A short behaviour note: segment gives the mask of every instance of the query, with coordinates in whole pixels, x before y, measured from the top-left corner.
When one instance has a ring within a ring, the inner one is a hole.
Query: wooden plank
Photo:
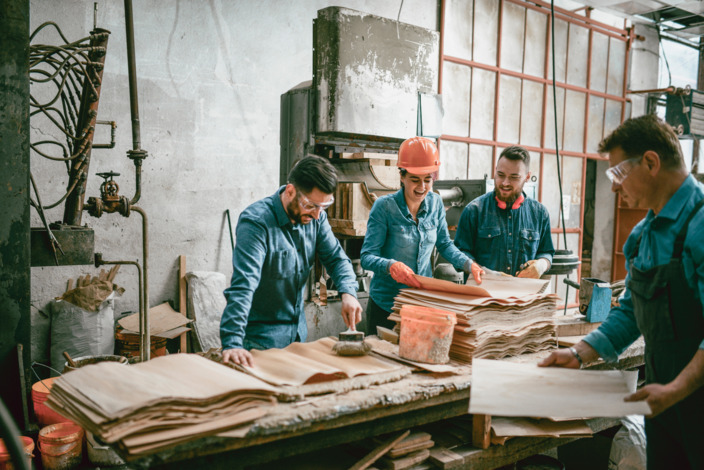
[[[394,470],[404,470],[424,461],[429,457],[429,450],[425,449],[407,455],[397,459],[391,459],[385,456],[380,462],[383,468]]]
[[[482,449],[486,449],[490,446],[491,440],[491,436],[490,432],[491,426],[491,416],[483,414],[474,414],[472,424],[473,429],[472,432],[472,441],[473,445]]]
[[[350,470],[363,470],[369,467],[399,442],[410,434],[410,429],[398,435],[394,437],[392,437],[374,449],[363,458],[350,468]]]
[[[555,317],[556,325],[556,330],[558,337],[569,336],[574,336],[585,335],[598,328],[601,324],[601,322],[595,323],[591,323],[586,321],[583,316],[559,316]]]
[[[437,467],[444,469],[452,469],[461,466],[464,462],[464,457],[450,450],[443,447],[436,446],[431,449],[430,450],[429,460]]]
[[[179,258],[179,312],[188,318],[187,311],[187,293],[186,270],[186,255],[180,255]]]
[[[404,445],[402,447],[397,446],[392,449],[388,452],[388,456],[392,458],[397,458],[420,450],[429,449],[434,446],[434,442],[432,440],[428,440],[424,442],[416,442],[412,444]]]

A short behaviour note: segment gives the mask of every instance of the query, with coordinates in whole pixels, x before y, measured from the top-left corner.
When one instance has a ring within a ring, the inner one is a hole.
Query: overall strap
[[[696,204],[679,233],[675,241],[672,258],[680,258],[682,254],[684,243],[687,233],[688,227],[693,217],[697,214],[699,210],[704,204],[704,198]]]

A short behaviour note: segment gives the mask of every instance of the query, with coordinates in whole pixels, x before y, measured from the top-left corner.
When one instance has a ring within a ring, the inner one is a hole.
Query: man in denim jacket
[[[236,230],[236,244],[233,255],[233,272],[231,284],[224,292],[227,302],[221,321],[220,333],[223,350],[223,360],[251,366],[253,361],[249,349],[282,348],[296,341],[306,341],[307,329],[303,299],[305,285],[317,254],[341,293],[341,314],[346,325],[353,329],[361,320],[362,309],[356,297],[357,283],[350,261],[332,232],[324,210],[333,203],[337,180],[334,168],[326,159],[316,156],[308,156],[299,161],[289,173],[288,184],[278,189],[273,195],[252,204],[240,215]]]
[[[499,157],[494,175],[495,187],[493,192],[482,195],[468,204],[463,211],[457,228],[454,243],[463,252],[478,264],[488,269],[519,277],[538,278],[550,267],[554,251],[550,231],[550,223],[548,211],[542,204],[533,199],[527,198],[523,192],[524,185],[530,177],[530,154],[521,146],[512,146],[505,149]]]

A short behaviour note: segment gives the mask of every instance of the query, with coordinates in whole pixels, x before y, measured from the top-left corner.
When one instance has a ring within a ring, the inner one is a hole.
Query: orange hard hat
[[[397,166],[404,169],[413,174],[418,174],[433,173],[439,170],[440,163],[438,150],[435,144],[430,139],[423,137],[413,137],[404,141],[401,145],[398,154]]]

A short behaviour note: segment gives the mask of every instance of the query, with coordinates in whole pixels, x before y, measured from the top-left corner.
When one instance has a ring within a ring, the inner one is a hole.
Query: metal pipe
[[[141,336],[140,353],[141,361],[146,363],[150,358],[150,335],[149,302],[148,279],[148,220],[146,212],[142,208],[132,205],[131,210],[137,212],[142,216],[143,226],[143,271],[142,275],[143,279],[143,297],[144,307],[142,315],[140,315],[140,338]]]
[[[125,261],[121,260],[113,261],[102,260],[102,253],[95,253],[95,268],[99,267],[102,265],[132,265],[136,267],[138,272],[138,291],[140,326],[140,336],[141,334],[141,319],[144,315],[143,290],[143,274],[142,269],[139,263],[135,261]],[[140,346],[141,344],[141,335],[140,337]],[[141,349],[140,354],[141,356]]]
[[[134,41],[132,0],[124,0],[126,32],[129,88],[130,98],[130,106],[132,126],[133,150],[141,150],[141,141],[139,121],[138,90],[137,86],[136,67]]]
[[[499,72],[503,75],[514,77],[552,86],[552,80],[547,78],[543,78],[532,75],[500,68],[499,67],[478,62],[446,55],[445,60],[453,63],[494,72]],[[557,81],[556,86],[562,88],[573,91],[581,92],[611,100],[624,102],[629,100],[622,96],[609,94],[584,87]]]
[[[128,151],[128,157],[132,159],[135,165],[135,193],[133,197],[130,201],[130,204],[136,204],[141,197],[141,172],[142,160],[147,157],[147,152],[141,148],[141,135],[139,117],[138,95],[135,54],[132,0],[124,0],[125,12],[126,36],[128,61],[128,70],[130,101],[133,147],[131,151]]]
[[[464,195],[461,188],[457,187],[453,187],[448,189],[437,189],[435,190],[440,196],[444,204],[453,206],[461,203],[463,199]]]

